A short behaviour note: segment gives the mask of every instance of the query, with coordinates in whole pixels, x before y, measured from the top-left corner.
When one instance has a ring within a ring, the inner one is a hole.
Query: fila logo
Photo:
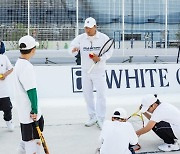
[[[73,93],[83,92],[82,91],[82,78],[81,67],[74,67],[76,68],[72,68],[72,83]]]
[[[76,68],[72,68],[72,83],[73,93],[77,93],[82,92],[82,76],[81,67],[74,67]],[[95,88],[94,87],[93,92],[96,92]]]

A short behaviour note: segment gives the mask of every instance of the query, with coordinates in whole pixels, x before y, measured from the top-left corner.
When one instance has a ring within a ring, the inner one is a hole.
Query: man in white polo
[[[98,31],[97,30],[96,20],[94,18],[90,17],[85,20],[84,27],[85,31],[86,32],[82,34],[77,36],[71,43],[70,51],[73,55],[77,55],[79,51],[81,56],[82,78],[82,85],[84,97],[87,104],[87,108],[89,116],[89,120],[85,123],[85,126],[89,127],[97,123],[98,127],[101,129],[105,117],[106,109],[106,100],[105,96],[106,84],[105,70],[106,66],[106,60],[110,58],[112,55],[113,50],[111,49],[103,55],[100,57],[98,57],[98,54],[103,45],[109,40],[109,37],[105,34],[102,33]],[[96,65],[93,70],[89,73],[88,72],[89,68],[97,61]],[[97,97],[96,101],[95,102],[93,92],[95,86]],[[89,58],[89,54],[93,53],[93,57]]]

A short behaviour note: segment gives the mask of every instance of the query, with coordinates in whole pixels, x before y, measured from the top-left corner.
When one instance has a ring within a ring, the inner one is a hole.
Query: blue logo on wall
[[[82,78],[81,67],[74,67],[76,68],[72,68],[72,83],[73,93],[83,92],[82,91]]]

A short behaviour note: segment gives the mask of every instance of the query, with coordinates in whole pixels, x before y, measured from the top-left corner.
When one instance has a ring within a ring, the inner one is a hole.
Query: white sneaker
[[[12,120],[8,121],[6,121],[6,123],[7,127],[10,132],[14,131],[14,126],[12,122]]]
[[[26,154],[25,148],[25,144],[24,141],[21,141],[17,149],[17,154]]]
[[[101,131],[102,129],[102,128],[104,120],[102,119],[98,119],[97,124],[98,127]]]
[[[86,127],[90,127],[97,123],[97,118],[95,116],[91,116],[90,118],[85,124]]]
[[[168,152],[173,151],[179,150],[180,149],[179,146],[177,142],[173,143],[175,144],[167,144],[165,143],[157,147],[160,149],[160,150]]]

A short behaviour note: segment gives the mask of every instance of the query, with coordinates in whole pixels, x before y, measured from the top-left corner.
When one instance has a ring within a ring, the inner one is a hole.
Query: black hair
[[[122,118],[116,117],[111,117],[116,120],[120,120]]]
[[[155,103],[159,105],[161,103],[159,99],[157,97],[157,94],[154,94],[155,98],[157,98],[157,100]]]
[[[114,114],[114,115],[119,116],[121,115],[119,111],[115,111]],[[116,117],[111,117],[114,118],[116,120],[124,120],[124,118]]]
[[[29,54],[33,48],[34,48],[36,47],[30,48],[32,49],[22,50],[22,48],[26,48],[26,44],[25,43],[21,43],[19,47],[20,47],[20,50],[21,54]]]

